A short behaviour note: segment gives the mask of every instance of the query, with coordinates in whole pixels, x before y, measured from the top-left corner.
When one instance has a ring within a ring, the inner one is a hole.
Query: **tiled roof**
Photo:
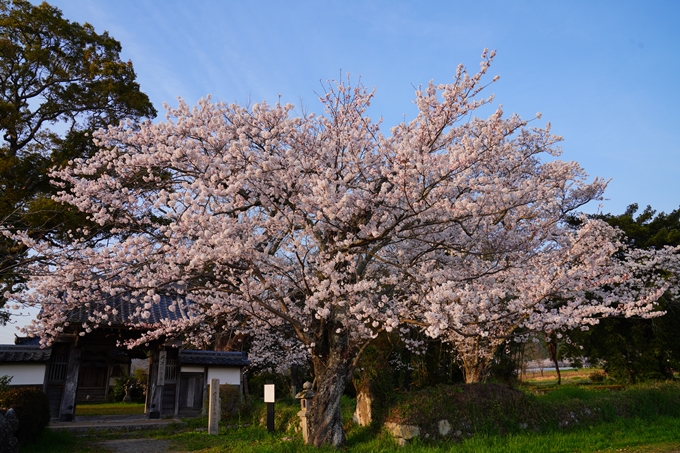
[[[49,360],[51,353],[51,349],[48,348],[42,349],[38,346],[26,345],[0,345],[0,362],[45,362]]]
[[[15,345],[24,345],[39,346],[40,344],[40,337],[20,337],[15,335]]]
[[[240,352],[207,351],[195,350],[181,350],[179,353],[179,360],[180,364],[184,364],[230,366],[245,366],[250,364],[246,353]]]
[[[147,310],[149,314],[146,318],[141,313],[137,313],[137,309],[140,305],[137,301],[125,300],[125,298],[119,295],[110,298],[104,301],[97,301],[89,303],[89,307],[84,305],[70,311],[67,316],[68,322],[79,324],[89,322],[89,319],[93,317],[95,312],[106,313],[112,326],[127,326],[141,323],[151,325],[158,323],[162,320],[173,320],[189,319],[190,317],[186,309],[187,302],[181,303],[185,307],[177,308],[176,299],[171,297],[162,295],[159,302],[151,304],[150,308]],[[174,311],[170,310],[170,306],[174,308]]]

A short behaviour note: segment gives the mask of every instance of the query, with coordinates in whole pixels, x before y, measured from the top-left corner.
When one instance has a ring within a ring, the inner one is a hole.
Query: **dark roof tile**
[[[51,349],[47,348],[41,349],[40,346],[24,345],[0,345],[0,362],[45,362],[49,360],[51,353]]]
[[[15,345],[35,345],[39,346],[40,344],[40,337],[19,337],[15,335]]]
[[[181,350],[179,353],[179,362],[186,365],[193,364],[197,365],[238,366],[246,366],[250,364],[246,353],[240,352],[206,351],[196,350]]]
[[[178,309],[175,298],[162,295],[159,302],[151,304],[148,317],[144,318],[141,313],[136,312],[141,302],[119,295],[102,301],[90,302],[88,307],[84,305],[70,311],[67,315],[67,322],[76,324],[89,323],[90,318],[99,318],[99,316],[94,316],[96,312],[106,314],[112,326],[131,326],[136,324],[153,325],[165,320],[171,321],[191,318],[186,308],[186,302],[181,305],[185,306]],[[100,322],[104,326],[107,322]]]

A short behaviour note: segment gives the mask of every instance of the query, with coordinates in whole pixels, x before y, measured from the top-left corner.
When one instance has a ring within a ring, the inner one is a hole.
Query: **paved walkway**
[[[76,416],[75,422],[69,422],[51,421],[48,428],[54,430],[65,430],[73,432],[108,431],[129,431],[151,429],[158,429],[166,427],[172,424],[185,425],[181,420],[171,419],[157,419],[151,420],[141,415],[124,415],[122,416]]]
[[[94,446],[102,447],[114,453],[165,453],[176,452],[170,449],[170,444],[167,440],[151,439],[116,439],[90,444]]]

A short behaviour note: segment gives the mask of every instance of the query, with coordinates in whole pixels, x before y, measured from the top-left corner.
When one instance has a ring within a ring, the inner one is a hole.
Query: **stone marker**
[[[0,410],[0,453],[18,453],[18,441],[15,435],[16,431],[17,431],[19,422],[14,409],[10,409],[2,413]]]
[[[214,435],[218,434],[219,426],[220,411],[219,396],[219,379],[212,378],[210,382],[209,414],[209,424],[208,428],[209,434]]]

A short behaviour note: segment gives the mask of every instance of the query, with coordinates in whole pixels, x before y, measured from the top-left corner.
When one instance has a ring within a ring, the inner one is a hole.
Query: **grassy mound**
[[[390,404],[385,421],[405,425],[417,425],[421,430],[421,436],[439,437],[439,421],[446,420],[452,428],[446,437],[459,439],[469,437],[477,433],[489,435],[504,435],[529,431],[538,432],[565,430],[628,418],[651,419],[662,416],[680,417],[680,385],[673,383],[643,385],[620,390],[590,389],[569,386],[541,395],[537,395],[494,384],[482,384],[435,387],[395,396]]]

